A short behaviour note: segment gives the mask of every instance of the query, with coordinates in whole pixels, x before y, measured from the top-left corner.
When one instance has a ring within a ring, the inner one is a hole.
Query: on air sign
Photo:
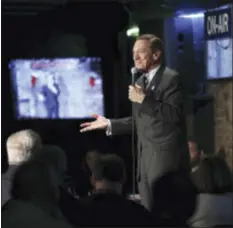
[[[205,14],[205,36],[207,40],[213,39],[226,38],[232,37],[232,10],[231,8],[227,8],[225,9],[207,12]]]

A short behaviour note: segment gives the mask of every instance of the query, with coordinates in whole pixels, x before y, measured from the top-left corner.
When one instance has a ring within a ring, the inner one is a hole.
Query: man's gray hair
[[[14,133],[8,137],[6,144],[7,153],[8,155],[8,159],[9,165],[18,165],[25,161],[29,160],[33,152],[41,148],[42,144],[42,141],[40,135],[36,132],[30,129],[26,129]]]

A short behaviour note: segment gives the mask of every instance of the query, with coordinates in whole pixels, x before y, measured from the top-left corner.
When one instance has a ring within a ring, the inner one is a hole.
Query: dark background
[[[84,121],[74,120],[16,120],[13,111],[13,96],[10,83],[8,64],[11,59],[20,58],[30,58],[77,57],[85,55],[102,57],[103,62],[102,66],[105,103],[105,115],[110,118],[131,115],[131,105],[127,98],[127,87],[131,80],[129,72],[132,65],[131,56],[131,49],[134,39],[127,38],[125,34],[127,28],[133,20],[138,21],[141,33],[153,33],[164,39],[163,19],[169,16],[182,6],[186,8],[191,7],[200,7],[205,8],[209,6],[216,7],[219,2],[207,1],[145,1],[126,1],[127,4],[112,1],[108,2],[85,3],[69,2],[63,5],[47,3],[33,4],[29,1],[24,4],[8,1],[3,1],[2,31],[2,111],[2,171],[6,170],[7,164],[5,149],[5,141],[10,134],[21,129],[30,128],[38,132],[42,137],[45,143],[56,144],[60,146],[67,152],[69,173],[74,174],[80,166],[83,155],[89,149],[96,148],[106,153],[117,153],[125,159],[128,171],[128,183],[127,188],[131,189],[132,165],[131,138],[127,136],[119,137],[106,137],[104,132],[96,132],[79,134],[79,124]],[[196,126],[201,125],[208,119],[210,127],[212,123],[208,112],[213,112],[211,107],[207,113],[199,112],[199,106],[205,107],[210,102],[198,98],[191,110],[198,113],[199,120],[198,124],[194,121]],[[198,85],[204,82],[203,63],[198,70],[202,69],[201,77],[196,80],[194,74],[191,81],[184,78],[187,92],[195,93]],[[86,41],[87,53],[82,52],[79,47],[79,36],[83,36]],[[213,144],[213,137],[211,133],[209,141]],[[169,37],[174,41],[177,37]],[[200,134],[201,130],[193,130]],[[185,53],[192,57],[192,53]],[[199,118],[206,115],[206,119]]]

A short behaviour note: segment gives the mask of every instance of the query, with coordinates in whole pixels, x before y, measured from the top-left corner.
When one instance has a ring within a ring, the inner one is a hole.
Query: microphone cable
[[[132,104],[132,187],[133,197],[135,200],[136,188],[136,162],[135,145],[135,129],[136,131],[135,122],[134,115],[135,111],[134,113],[134,107],[135,109],[133,102]]]
[[[135,122],[135,115],[134,117],[135,111],[135,107],[132,101],[132,143],[131,141],[132,145],[132,192],[134,200],[136,200],[136,167],[136,162],[135,145],[135,133],[136,129]],[[137,69],[134,66],[131,70],[132,80],[132,86],[134,86],[136,81],[136,76],[138,73]]]

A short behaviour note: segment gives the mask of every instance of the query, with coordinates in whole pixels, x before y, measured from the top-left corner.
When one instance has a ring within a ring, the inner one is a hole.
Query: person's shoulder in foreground
[[[80,200],[81,203],[86,210],[91,212],[87,214],[89,214],[91,220],[95,221],[97,219],[96,223],[102,223],[109,224],[110,222],[117,225],[122,225],[145,226],[149,226],[154,224],[153,218],[151,214],[140,204],[129,199],[127,199],[120,195],[113,193],[95,193],[92,195],[84,198]],[[101,220],[101,217],[105,217],[104,221]],[[110,221],[110,218],[115,220]]]

